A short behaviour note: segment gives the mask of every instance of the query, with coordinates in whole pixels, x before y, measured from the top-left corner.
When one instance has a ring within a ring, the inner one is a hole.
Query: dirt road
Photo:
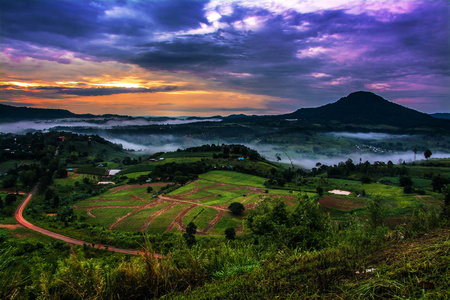
[[[33,189],[24,200],[17,209],[15,213],[15,217],[18,222],[25,227],[40,233],[60,240],[72,244],[81,245],[87,245],[94,248],[99,249],[111,251],[121,253],[136,255],[140,253],[138,250],[130,249],[124,249],[106,245],[91,243],[69,237],[56,233],[47,230],[36,226],[30,223],[24,219],[23,214],[24,209],[37,191],[37,186],[33,188]],[[161,258],[162,256],[158,254],[155,254],[156,257]]]

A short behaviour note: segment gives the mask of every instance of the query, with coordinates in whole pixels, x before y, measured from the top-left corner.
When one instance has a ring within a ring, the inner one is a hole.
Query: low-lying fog
[[[67,119],[49,120],[22,121],[7,123],[0,123],[0,132],[22,134],[31,131],[44,131],[49,130],[55,127],[66,127],[69,132],[71,127],[80,127],[102,129],[110,129],[119,126],[135,126],[158,125],[172,125],[185,124],[199,122],[220,122],[222,119],[177,119],[155,120],[142,118],[130,119],[119,119],[89,118],[85,119],[75,118],[65,118]]]
[[[309,169],[315,167],[317,162],[329,165],[337,164],[350,158],[356,164],[362,162],[368,161],[372,163],[376,161],[386,162],[391,161],[395,164],[414,161],[414,155],[413,151],[403,152],[391,152],[381,154],[359,151],[346,155],[337,155],[333,157],[307,154],[301,154],[291,151],[281,150],[286,146],[264,144],[242,143],[248,147],[256,150],[267,159],[273,161],[278,161],[277,157],[281,158],[280,162],[290,164],[291,162],[287,156],[288,154],[294,165]],[[122,144],[123,148],[133,150],[143,154],[149,154],[159,152],[169,152],[196,146],[215,143],[215,141],[202,140],[198,139],[188,139],[180,137],[176,137],[171,135],[151,136],[151,143],[138,143],[129,141],[128,138],[114,138],[102,136],[113,143]],[[431,158],[450,158],[450,153],[439,152],[433,153]],[[424,159],[423,153],[418,152],[416,156],[416,160]],[[135,136],[128,136],[135,141],[143,139]],[[227,144],[231,144],[230,142],[222,141]]]
[[[340,137],[356,139],[365,140],[371,140],[392,139],[398,139],[411,137],[411,135],[400,135],[384,133],[380,133],[374,132],[365,133],[339,132],[331,132],[327,134],[334,136],[335,137]]]
[[[0,124],[0,132],[7,132],[21,134],[30,131],[44,131],[56,126],[65,127],[64,130],[78,132],[72,127],[80,127],[93,128],[93,134],[97,134],[111,142],[122,145],[124,149],[132,150],[143,156],[158,152],[167,152],[208,144],[219,143],[217,140],[194,139],[190,137],[170,135],[113,134],[109,131],[102,131],[97,129],[106,129],[117,126],[164,124],[176,124],[191,123],[201,121],[220,121],[220,119],[196,120],[172,119],[159,121],[144,119],[123,120],[113,119],[105,120],[99,119],[93,120],[63,119],[54,121],[26,121]],[[368,161],[372,163],[376,161],[399,163],[403,161],[410,162],[414,160],[414,151],[400,152],[394,152],[390,149],[382,153],[375,153],[374,148],[357,146],[362,143],[366,144],[371,141],[396,140],[412,138],[420,140],[418,136],[404,135],[393,135],[385,133],[362,133],[340,132],[328,132],[330,138],[338,138],[351,141],[355,146],[354,150],[345,149],[348,154],[339,154],[328,156],[311,153],[302,153],[301,146],[296,150],[295,145],[283,146],[271,144],[251,143],[241,143],[256,150],[270,161],[277,161],[279,157],[282,163],[290,163],[290,159],[297,166],[309,169],[315,167],[317,162],[324,164],[331,165],[350,159],[355,163]],[[450,158],[450,154],[432,150],[432,158]],[[231,141],[221,139],[220,143],[233,144],[239,143],[236,138]],[[424,159],[423,151],[416,154],[416,160]]]

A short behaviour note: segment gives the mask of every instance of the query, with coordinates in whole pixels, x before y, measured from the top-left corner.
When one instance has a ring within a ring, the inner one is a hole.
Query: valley
[[[117,294],[139,298],[197,299],[224,298],[236,294],[244,281],[254,297],[270,298],[276,296],[300,298],[318,296],[328,298],[338,294],[351,300],[362,293],[368,297],[390,297],[401,294],[413,299],[425,294],[433,300],[448,297],[448,245],[450,164],[448,149],[450,138],[446,127],[410,127],[363,124],[346,125],[335,121],[314,122],[286,120],[282,117],[238,116],[227,120],[178,124],[127,125],[108,127],[58,127],[48,130],[28,130],[1,134],[0,163],[0,242],[2,247],[0,271],[9,279],[0,285],[1,298],[10,298],[15,294],[46,299],[53,295],[63,298],[112,298]],[[73,281],[81,284],[66,289]]]

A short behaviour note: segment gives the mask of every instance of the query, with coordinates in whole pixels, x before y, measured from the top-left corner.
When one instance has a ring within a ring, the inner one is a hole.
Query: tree
[[[231,227],[225,230],[225,233],[226,239],[230,240],[234,240],[236,235],[235,229]]]
[[[55,208],[59,207],[60,203],[60,200],[58,195],[55,195],[53,199],[52,206],[54,208]]]
[[[193,235],[189,235],[191,234],[184,233],[183,235],[183,239],[184,238],[186,243],[189,247],[193,246],[196,242],[195,236]]]
[[[192,222],[191,222],[187,225],[186,229],[186,233],[188,234],[195,235],[197,232],[197,226]]]
[[[6,205],[10,205],[17,200],[17,199],[16,195],[12,194],[7,194],[5,198],[5,201]]]
[[[407,185],[405,186],[404,187],[404,193],[409,194],[414,192],[414,189],[411,187],[413,186]]]
[[[74,220],[76,217],[76,216],[72,207],[68,206],[64,206],[63,208],[58,211],[57,215],[60,221],[66,222]]]
[[[186,227],[186,231],[183,235],[183,237],[185,240],[186,244],[190,247],[196,243],[195,235],[197,231],[197,226],[192,222],[190,222]]]
[[[412,179],[409,177],[405,176],[401,176],[399,179],[399,182],[400,186],[404,187],[408,186],[412,186],[413,184]]]
[[[10,174],[5,177],[2,182],[4,188],[14,188],[17,180],[17,176]]]
[[[19,177],[20,181],[24,184],[24,186],[28,187],[32,185],[35,181],[35,173],[31,170],[27,170],[29,171],[22,171],[22,172]]]
[[[321,211],[320,206],[316,200],[304,196],[293,210],[286,210],[286,205],[283,201],[277,200],[266,200],[261,202],[254,210],[250,211],[246,219],[248,227],[261,241],[271,243],[277,243],[289,247],[301,247],[305,249],[321,248],[325,243],[325,238],[327,234],[329,226],[329,218]]]
[[[369,184],[371,182],[371,178],[369,176],[365,175],[366,176],[361,177],[361,183],[364,184]]]
[[[323,195],[323,188],[319,186],[316,188],[316,191],[321,198]]]
[[[228,208],[234,215],[242,215],[245,210],[245,208],[243,204],[239,202],[234,202],[230,204]]]
[[[427,160],[431,157],[432,153],[428,148],[424,153],[424,156]]]
[[[1,208],[2,210],[4,206],[3,200],[0,196],[0,210],[1,212]]]
[[[149,193],[153,191],[153,189],[150,185],[148,188],[147,186],[147,193]]]
[[[60,178],[67,178],[68,174],[67,170],[65,169],[59,169],[58,172],[57,177]]]
[[[432,180],[432,187],[434,192],[441,192],[445,185],[450,183],[450,180],[446,177],[444,177],[439,174],[438,175],[433,177]]]

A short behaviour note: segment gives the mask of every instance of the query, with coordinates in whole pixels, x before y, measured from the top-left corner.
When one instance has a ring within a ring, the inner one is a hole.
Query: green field
[[[181,187],[170,193],[168,194],[171,195],[178,195],[194,190],[196,185],[198,186],[198,183],[201,181],[196,181],[195,184],[193,183],[185,185]]]
[[[130,179],[132,178],[135,179],[139,177],[144,175],[145,176],[150,175],[148,174],[152,174],[150,172],[146,171],[141,171],[143,172],[139,172],[127,173],[126,176],[127,177]]]
[[[202,230],[215,218],[218,213],[218,211],[214,209],[206,207],[198,206],[188,212],[183,218],[183,223],[186,225],[193,221],[196,226],[197,226],[198,230]]]
[[[148,233],[163,233],[168,227],[176,217],[179,213],[190,206],[190,204],[176,204],[175,206],[170,209],[154,219],[150,225],[147,230]]]
[[[264,188],[264,183],[267,179],[261,177],[240,173],[232,171],[211,171],[204,174],[199,175],[199,178],[209,181],[213,182],[224,183],[239,185],[251,186]]]
[[[162,209],[170,204],[170,202],[164,202],[162,203],[150,208],[140,210],[121,221],[114,229],[120,230],[127,231],[138,231],[143,227],[144,223],[148,221],[154,213]]]
[[[160,158],[162,157],[166,159],[171,158],[182,158],[199,157],[203,158],[208,157],[212,157],[215,152],[167,152],[157,157]]]
[[[86,210],[75,210],[78,216],[86,216],[85,222],[94,225],[99,225],[107,228],[117,221],[117,219],[127,214],[133,210],[133,208],[97,208],[91,210],[91,214],[95,216],[95,219],[87,215]]]
[[[54,178],[54,183],[55,185],[64,186],[72,186],[77,182],[82,182],[84,178],[87,178],[92,181],[98,181],[98,176],[94,175],[84,174],[80,174],[73,172],[68,172],[68,174],[67,178],[55,179]]]
[[[225,230],[228,228],[236,228],[241,225],[243,225],[243,221],[242,217],[238,218],[230,213],[231,212],[225,212],[224,216],[220,219],[214,228],[211,229],[210,233],[223,235]]]

